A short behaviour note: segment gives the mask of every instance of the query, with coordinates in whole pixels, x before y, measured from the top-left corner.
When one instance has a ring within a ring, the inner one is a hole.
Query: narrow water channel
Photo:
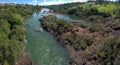
[[[69,61],[67,52],[65,47],[61,46],[53,36],[52,34],[44,30],[42,32],[38,32],[34,29],[37,27],[41,27],[39,19],[40,18],[44,17],[42,16],[47,16],[45,13],[45,15],[41,12],[45,12],[43,11],[46,10],[48,11],[48,9],[43,8],[40,13],[36,14],[37,13],[33,13],[33,15],[25,20],[25,25],[27,32],[26,38],[27,42],[27,47],[26,49],[30,59],[32,62],[38,65],[69,65],[68,61],[69,63]],[[85,23],[86,22],[82,20],[78,20],[72,19],[67,15],[61,14],[54,14],[57,18],[61,18],[65,20],[68,20],[72,22],[81,22]]]
[[[53,36],[53,35],[48,32],[47,32],[44,30],[41,32],[34,31],[36,30],[33,28],[41,26],[40,25],[40,23],[38,19],[42,17],[40,12],[39,14],[34,13],[33,15],[25,20],[25,26],[27,31],[26,38],[27,42],[26,46],[27,45],[26,49],[29,57],[32,62],[38,65],[68,65],[68,57],[66,49],[60,45],[59,44]]]

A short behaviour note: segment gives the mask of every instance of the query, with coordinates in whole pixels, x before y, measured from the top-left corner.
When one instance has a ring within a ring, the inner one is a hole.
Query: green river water
[[[40,14],[38,16],[35,12],[33,15],[25,20],[25,24],[28,24],[26,25],[25,25],[27,32],[26,38],[27,42],[26,46],[27,45],[26,49],[29,57],[32,62],[38,65],[68,65],[68,57],[66,49],[62,46],[60,45],[59,44],[56,40],[51,33],[47,32],[44,30],[41,32],[37,32],[33,29],[36,27],[40,26],[40,23],[38,19],[42,17]]]
[[[60,45],[57,41],[52,34],[44,30],[41,32],[39,32],[35,31],[35,28],[41,26],[40,23],[39,18],[42,18],[43,16],[44,15],[40,12],[39,14],[33,13],[33,15],[25,20],[25,26],[27,31],[26,38],[27,42],[26,47],[27,45],[26,49],[29,57],[32,62],[38,65],[69,65],[69,60],[66,48]],[[85,21],[79,20],[71,19],[69,16],[61,14],[54,14],[57,18],[61,18],[67,20],[69,20],[75,22],[83,22]]]

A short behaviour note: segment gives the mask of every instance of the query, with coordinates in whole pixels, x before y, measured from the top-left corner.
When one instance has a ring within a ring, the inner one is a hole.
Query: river
[[[34,14],[30,17],[29,17],[25,20],[26,34],[26,41],[27,39],[26,48],[27,52],[29,57],[32,62],[38,65],[69,65],[69,60],[66,48],[60,45],[56,40],[52,34],[44,30],[41,32],[39,32],[35,31],[35,28],[41,26],[40,23],[39,18],[42,18],[43,16],[41,12],[38,14],[36,13],[32,13]],[[66,20],[69,20],[74,21],[76,20],[71,20],[68,16],[60,14],[55,14],[58,18],[62,18]]]

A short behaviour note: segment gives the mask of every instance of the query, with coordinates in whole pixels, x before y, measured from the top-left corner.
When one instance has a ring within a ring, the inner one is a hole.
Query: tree
[[[6,4],[3,6],[0,5],[0,64],[5,65],[15,65],[15,62],[19,60],[21,58],[22,54],[22,49],[24,45],[25,41],[24,43],[25,30],[22,28],[24,27],[23,24],[23,18],[20,16],[23,16],[24,18],[24,16],[32,14],[34,10],[33,7],[35,6],[30,5],[26,5],[24,6],[20,4],[15,5],[17,6]],[[37,7],[36,10],[38,9],[40,7]]]
[[[9,15],[8,21],[11,25],[10,29],[12,30],[13,26],[16,25],[23,25],[23,18],[18,14],[10,14],[10,17]]]

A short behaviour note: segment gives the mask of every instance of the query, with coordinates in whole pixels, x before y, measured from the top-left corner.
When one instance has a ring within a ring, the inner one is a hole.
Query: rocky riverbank
[[[58,34],[57,30],[55,30],[51,28],[46,27],[46,23],[44,22],[43,21],[44,20],[39,20],[41,21],[42,21],[42,22],[43,28],[50,32],[54,34],[58,41],[62,43],[61,44],[65,46],[67,49],[69,56],[70,61],[69,64],[72,65],[81,65],[85,64],[89,65],[93,63],[95,64],[95,62],[90,62],[90,60],[86,59],[91,57],[87,55],[92,55],[92,52],[90,51],[94,51],[94,46],[99,42],[99,38],[101,38],[101,35],[100,35],[99,34],[100,33],[89,33],[89,31],[84,28],[77,26],[76,26],[72,28],[68,31],[62,34]],[[79,50],[71,45],[69,39],[72,34],[79,35],[83,35],[85,37],[91,38],[89,37],[93,36],[91,37],[95,36],[94,37],[93,39],[95,39],[93,41],[95,42],[93,43],[96,43],[90,46],[89,49],[83,50]],[[44,21],[46,21],[45,18]],[[98,37],[97,35],[98,35],[99,35]]]
[[[88,49],[82,50],[76,50],[69,42],[69,40],[67,40],[71,34],[72,33],[68,32],[62,35],[55,35],[57,32],[54,32],[51,30],[52,31],[48,30],[50,32],[54,35],[61,44],[67,48],[68,56],[69,54],[69,58],[70,62],[69,60],[69,65],[84,65],[82,64],[89,65],[94,65],[98,64],[94,61],[90,61],[94,59],[91,58],[93,58],[92,54],[95,53],[92,51],[95,51],[95,45],[99,43],[101,39],[100,40],[101,36],[96,36],[100,34],[98,33],[91,34],[92,37],[92,35],[96,37],[93,39],[96,39],[92,41],[94,41],[94,45],[93,43]],[[86,35],[86,37],[87,37],[86,33],[84,33],[78,32],[82,34],[80,35],[84,34],[82,35]],[[45,29],[47,30],[46,27]],[[80,29],[79,31],[81,31]]]
[[[110,63],[110,64],[115,62],[114,61],[109,59],[112,57],[112,54],[117,53],[115,51],[111,50],[113,48],[110,46],[109,45],[115,44],[117,40],[116,39],[120,39],[114,36],[106,36],[110,34],[106,33],[105,33],[101,30],[99,30],[99,31],[93,28],[88,28],[89,26],[88,24],[88,27],[86,26],[81,25],[81,23],[73,23],[66,21],[62,19],[58,19],[54,16],[47,16],[49,17],[45,17],[41,19],[40,20],[42,24],[43,28],[49,32],[53,33],[59,42],[66,47],[68,52],[70,61],[69,62],[70,65],[102,65]],[[113,40],[114,39],[116,40],[114,41],[112,41],[114,43],[109,44],[111,41],[109,40]],[[109,50],[111,52],[113,51],[113,53],[110,53],[106,51],[108,51]],[[115,57],[113,58],[117,58],[119,57]],[[116,63],[119,63],[116,61],[115,59]],[[108,53],[106,54],[110,54],[108,55],[105,54]],[[120,53],[116,54],[117,55]],[[116,44],[115,46],[117,46]],[[118,49],[117,47],[116,49]],[[105,52],[106,52],[106,53],[103,53]],[[94,30],[96,31],[93,31]],[[107,47],[109,48],[106,48]]]

